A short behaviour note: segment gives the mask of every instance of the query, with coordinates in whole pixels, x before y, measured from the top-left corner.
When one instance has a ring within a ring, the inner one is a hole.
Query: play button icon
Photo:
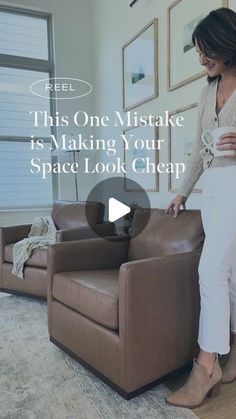
[[[131,234],[132,238],[138,236],[145,227],[148,222],[150,211],[150,203],[149,198],[145,190],[136,182],[128,178],[118,177],[111,177],[98,182],[92,189],[88,195],[87,202],[100,202],[105,205],[104,221],[114,223],[117,234]],[[86,217],[89,225],[96,235],[97,236],[104,237],[94,220],[94,214],[91,210],[91,208],[88,204],[86,211]],[[145,210],[139,218],[139,223],[134,226],[134,229],[132,224],[135,211]],[[105,238],[109,241],[109,236]]]
[[[131,212],[131,208],[114,198],[109,198],[109,207],[108,218],[110,222],[112,222],[116,221],[127,214],[128,214]]]

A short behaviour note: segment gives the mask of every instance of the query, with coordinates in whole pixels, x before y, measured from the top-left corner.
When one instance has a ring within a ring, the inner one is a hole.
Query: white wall
[[[76,100],[59,101],[58,108],[60,114],[68,114],[71,118],[77,110],[86,110],[89,114],[106,115],[113,115],[116,110],[122,112],[122,77],[121,54],[122,46],[142,28],[154,18],[158,17],[159,35],[159,97],[134,109],[140,114],[163,114],[165,110],[173,111],[197,101],[201,89],[206,83],[204,77],[172,92],[167,92],[167,9],[173,0],[139,0],[136,6],[132,8],[128,7],[131,0],[67,0],[5,0],[2,4],[20,6],[49,12],[53,14],[54,43],[56,71],[56,76],[77,77],[91,82],[93,86],[93,93],[85,98]],[[168,192],[168,175],[160,175],[160,191],[148,193],[153,207],[165,207],[176,194]],[[0,212],[0,225],[30,221],[37,213],[21,212],[15,212],[7,213]],[[59,183],[59,199],[75,199],[73,175],[60,176]],[[79,199],[86,199],[88,193],[94,184],[105,176],[84,175],[80,173],[78,177],[79,187]],[[108,127],[106,128],[98,128],[94,131],[90,128],[85,128],[81,134],[85,135],[95,134],[97,138],[119,138],[122,128]],[[167,128],[160,128],[160,135],[165,141],[165,146],[161,149],[160,160],[168,163],[167,134]],[[199,208],[201,195],[193,192],[187,203],[187,208]],[[88,154],[95,160],[109,161],[109,158],[103,153],[96,153],[96,155]],[[71,127],[61,129],[58,133],[78,133],[78,128]],[[123,156],[122,143],[117,154]],[[230,5],[234,4],[235,0],[230,0]],[[130,200],[135,200],[135,194]]]
[[[84,0],[18,0],[4,0],[0,4],[9,5],[53,13],[54,50],[55,54],[56,76],[60,77],[73,77],[83,79],[93,84],[93,67],[92,46],[93,40],[91,20],[92,18],[92,2]],[[66,114],[71,117],[79,110],[84,110],[92,114],[93,112],[93,94],[80,99],[58,101],[58,110],[61,115]],[[35,215],[47,213],[49,211],[35,211],[31,212],[27,211],[17,211],[11,212],[0,212],[0,225],[17,224],[32,221]],[[59,199],[75,200],[74,175],[60,175],[59,182]],[[92,176],[84,176],[80,173],[78,177],[79,189],[79,200],[86,200],[88,192],[95,181]],[[72,127],[64,128],[58,130],[59,137],[62,132],[66,134],[77,133],[76,129]],[[91,134],[91,129],[84,129],[83,134],[85,136]]]
[[[122,77],[121,54],[122,46],[155,17],[158,18],[159,34],[159,97],[134,109],[140,115],[148,115],[151,113],[159,115],[163,114],[165,110],[173,111],[188,105],[197,101],[201,89],[206,83],[205,79],[203,78],[172,92],[167,92],[167,8],[174,1],[170,0],[159,1],[153,0],[139,0],[136,6],[130,9],[129,5],[130,1],[124,0],[120,0],[116,2],[108,0],[94,0],[95,13],[94,16],[94,60],[96,64],[96,70],[94,83],[96,87],[95,108],[95,112],[99,114],[112,114],[117,110],[122,112]],[[148,193],[152,207],[165,207],[176,194],[168,192],[168,178],[165,173],[160,176],[160,191]],[[100,128],[97,132],[97,136],[102,137],[119,138],[122,128],[118,127],[111,127],[107,128]],[[160,128],[160,138],[164,138],[165,142],[160,154],[160,161],[168,162],[167,135],[167,128]],[[189,199],[187,205],[188,208],[199,208],[200,198],[200,193],[193,193]],[[123,156],[122,144],[120,144],[119,155]],[[101,159],[107,160],[106,156],[102,154]],[[135,199],[135,194],[131,200]]]

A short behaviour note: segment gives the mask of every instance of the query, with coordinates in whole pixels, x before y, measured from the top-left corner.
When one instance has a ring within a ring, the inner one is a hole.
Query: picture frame
[[[159,137],[159,127],[149,125],[145,126],[137,125],[139,126],[130,127],[123,131],[123,134],[126,135],[129,140],[129,150],[127,150],[124,143],[124,161],[127,172],[124,176],[124,187],[125,191],[130,192],[140,192],[141,189],[133,189],[129,183],[129,179],[135,182],[141,186],[146,192],[155,192],[159,191],[159,173],[142,173],[143,170],[145,170],[145,162],[142,162],[141,158],[142,159],[150,158],[150,162],[154,163],[156,167],[159,162],[159,158],[160,152],[157,147],[155,150],[147,150],[146,146],[142,150],[138,150],[133,147],[134,142],[138,139],[142,139],[143,141],[153,139],[157,145]],[[137,170],[141,170],[139,173],[135,173],[132,169],[132,162],[136,159],[141,159],[135,163]]]
[[[203,71],[200,65],[191,37],[194,29],[200,20],[206,16],[211,10],[223,7],[228,7],[228,0],[208,0],[207,2],[204,0],[199,0],[191,4],[190,8],[187,0],[177,0],[168,7],[167,29],[168,49],[168,91],[172,91],[179,88],[200,78],[207,75],[206,69]]]
[[[158,19],[156,17],[149,23],[122,47],[122,76],[123,110],[127,111],[135,107],[145,103],[157,97],[158,95]]]
[[[195,131],[193,128],[197,124],[198,103],[192,103],[192,104],[174,111],[170,112],[170,117],[175,115],[182,115],[184,118],[184,126],[179,127],[175,126],[174,127],[170,126],[168,128],[168,152],[169,162],[176,163],[184,163],[186,167],[192,152],[194,144],[196,140]],[[168,173],[168,191],[176,193],[180,187],[183,177],[185,173],[182,174],[179,179],[175,179],[172,173]],[[201,180],[199,180],[194,187],[193,192],[198,193],[202,192]]]

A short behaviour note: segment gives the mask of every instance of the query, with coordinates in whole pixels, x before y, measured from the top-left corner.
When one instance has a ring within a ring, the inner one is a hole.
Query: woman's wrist
[[[178,194],[178,198],[179,197],[185,201],[185,203],[188,198],[188,196],[180,194]]]

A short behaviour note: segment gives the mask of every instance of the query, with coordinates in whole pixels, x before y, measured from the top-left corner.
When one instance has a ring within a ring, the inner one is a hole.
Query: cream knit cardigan
[[[198,180],[205,169],[209,168],[236,165],[236,153],[234,158],[227,158],[220,156],[214,157],[210,151],[203,144],[201,140],[201,135],[203,131],[209,129],[211,130],[218,127],[234,126],[236,129],[236,88],[230,97],[221,109],[217,115],[216,110],[216,103],[218,82],[217,81],[212,84],[205,86],[202,91],[199,101],[197,126],[196,139],[192,153],[187,165],[182,183],[177,194],[188,197],[190,195],[195,184]],[[232,182],[236,182],[235,178]]]

